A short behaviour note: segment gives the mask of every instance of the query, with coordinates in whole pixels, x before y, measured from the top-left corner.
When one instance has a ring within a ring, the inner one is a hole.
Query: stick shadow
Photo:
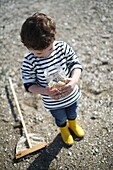
[[[22,125],[20,120],[19,119],[17,114],[14,108],[14,106],[11,98],[9,92],[9,90],[6,84],[5,88],[6,96],[7,96],[7,100],[9,104],[11,111],[12,114],[15,122],[15,126],[14,124],[13,128],[19,128],[20,130],[20,134],[23,135],[22,129]]]
[[[12,101],[10,97],[9,91],[7,85],[5,86],[5,90],[7,98],[11,111],[12,114],[15,121],[15,122],[19,121],[18,117],[14,109],[14,106]]]

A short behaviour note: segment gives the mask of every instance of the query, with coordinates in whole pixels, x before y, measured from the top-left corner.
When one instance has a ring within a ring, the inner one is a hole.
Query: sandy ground
[[[111,0],[58,0],[54,1],[50,0],[22,0],[0,0],[0,49],[0,96],[0,134],[1,138],[0,143],[0,169],[3,170],[74,170],[113,170],[113,1]],[[73,46],[83,66],[84,70],[81,77],[79,85],[82,91],[82,95],[79,101],[79,106],[78,123],[84,128],[85,136],[83,140],[79,141],[75,138],[75,142],[72,147],[68,148],[62,142],[59,130],[56,126],[54,121],[49,112],[45,110],[40,99],[40,96],[29,95],[25,93],[21,78],[21,67],[23,56],[27,53],[27,49],[21,44],[19,35],[21,26],[25,19],[36,11],[44,12],[54,17],[57,23],[57,39],[66,41]],[[48,146],[45,148],[23,158],[15,162],[15,147],[22,134],[20,128],[13,128],[18,122],[18,113],[8,80],[9,76],[12,78],[24,119],[29,133],[34,132],[48,142]]]

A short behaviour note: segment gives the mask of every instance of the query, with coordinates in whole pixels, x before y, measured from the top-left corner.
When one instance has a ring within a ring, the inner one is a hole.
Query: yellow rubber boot
[[[82,138],[83,136],[84,138],[84,132],[82,128],[76,123],[76,119],[74,120],[68,120],[69,124],[69,128],[73,131],[75,135]]]
[[[67,126],[67,125],[64,127],[60,127],[60,130],[62,138],[65,144],[70,145],[72,145],[74,143],[72,135],[71,135]]]

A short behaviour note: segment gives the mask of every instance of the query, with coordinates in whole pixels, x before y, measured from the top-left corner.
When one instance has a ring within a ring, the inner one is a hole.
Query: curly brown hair
[[[20,34],[22,43],[29,49],[40,50],[46,49],[54,40],[55,38],[56,29],[56,25],[52,18],[46,15],[47,14],[39,13],[35,13],[34,15],[26,19],[27,20],[23,23]]]

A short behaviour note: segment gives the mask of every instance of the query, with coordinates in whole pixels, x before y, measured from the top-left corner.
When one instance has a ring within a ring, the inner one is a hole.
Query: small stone
[[[72,152],[68,151],[68,155],[71,156],[72,156]]]

